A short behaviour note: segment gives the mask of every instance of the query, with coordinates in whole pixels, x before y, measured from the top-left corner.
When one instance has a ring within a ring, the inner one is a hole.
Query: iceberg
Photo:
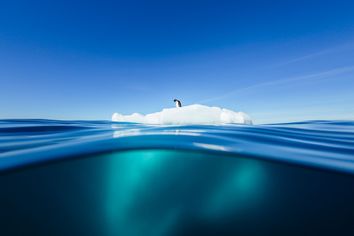
[[[175,125],[200,124],[252,124],[252,121],[248,115],[242,112],[238,112],[218,107],[211,107],[203,105],[196,104],[186,106],[173,108],[166,108],[159,112],[143,115],[138,113],[134,113],[130,115],[123,115],[115,112],[112,116],[112,121],[119,122],[130,122],[148,124]]]

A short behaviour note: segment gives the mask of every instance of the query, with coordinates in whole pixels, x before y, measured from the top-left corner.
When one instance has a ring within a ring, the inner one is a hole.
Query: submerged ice
[[[143,115],[138,113],[134,113],[130,115],[123,115],[115,112],[112,116],[112,121],[121,122],[132,122],[148,124],[163,124],[167,125],[170,124],[174,125],[197,124],[230,124],[234,123],[239,124],[252,124],[250,117],[246,114],[242,112],[238,112],[218,107],[211,107],[203,105],[197,104],[187,106],[174,108],[166,108],[159,112]]]

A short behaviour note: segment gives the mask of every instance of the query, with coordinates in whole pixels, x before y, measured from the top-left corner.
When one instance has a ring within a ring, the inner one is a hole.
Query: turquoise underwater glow
[[[2,235],[175,235],[253,235],[266,234],[277,235],[336,234],[353,233],[352,223],[354,218],[354,174],[354,147],[354,122],[320,121],[258,126],[236,125],[208,126],[149,126],[137,124],[90,121],[10,120],[2,120],[0,124],[0,190],[0,229]]]

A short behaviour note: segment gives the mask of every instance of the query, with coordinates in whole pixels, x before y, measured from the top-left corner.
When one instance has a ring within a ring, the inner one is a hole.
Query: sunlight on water
[[[220,185],[216,187],[215,191],[211,194],[210,199],[204,208],[209,209],[208,215],[211,217],[217,217],[228,212],[242,211],[242,208],[247,208],[249,204],[256,206],[258,202],[262,200],[267,176],[259,163],[253,160],[244,160],[243,163],[234,168]]]
[[[107,215],[107,219],[112,227],[111,231],[112,235],[120,235],[123,233],[129,235],[140,235],[147,232],[147,230],[152,229],[144,222],[137,222],[135,217],[126,217],[130,209],[134,207],[134,203],[139,196],[139,191],[146,183],[153,172],[160,168],[163,161],[160,157],[167,158],[168,152],[164,151],[132,151],[134,152],[116,153],[110,154],[100,157],[103,158],[107,158],[110,160],[107,164],[107,169],[106,173],[107,177],[107,199],[106,203]]]

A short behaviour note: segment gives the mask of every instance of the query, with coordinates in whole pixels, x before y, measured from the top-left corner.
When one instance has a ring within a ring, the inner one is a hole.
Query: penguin
[[[182,107],[182,106],[181,102],[177,99],[172,100],[174,101],[177,108]]]

